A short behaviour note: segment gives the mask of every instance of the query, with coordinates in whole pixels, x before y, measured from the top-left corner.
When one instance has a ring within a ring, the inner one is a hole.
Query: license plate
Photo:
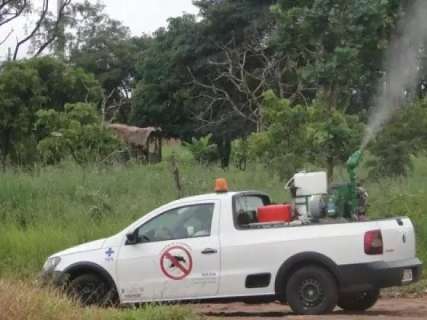
[[[411,282],[413,280],[413,276],[412,269],[405,269],[403,270],[402,281],[404,283]]]

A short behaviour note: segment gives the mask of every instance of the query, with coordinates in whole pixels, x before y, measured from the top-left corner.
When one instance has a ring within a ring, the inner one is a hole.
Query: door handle
[[[215,249],[211,248],[207,248],[205,249],[200,253],[208,255],[211,254],[216,254],[218,251]]]

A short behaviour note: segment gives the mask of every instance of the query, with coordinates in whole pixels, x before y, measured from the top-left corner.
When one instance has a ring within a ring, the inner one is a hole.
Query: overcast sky
[[[166,25],[168,17],[174,17],[182,15],[183,12],[197,14],[197,8],[192,5],[192,0],[104,0],[107,13],[112,17],[122,21],[126,25],[130,27],[133,34],[138,35],[144,32],[148,33],[154,31],[160,27]]]
[[[129,26],[133,35],[140,35],[143,33],[151,33],[160,27],[167,25],[167,18],[174,17],[187,13],[197,14],[197,8],[192,5],[192,0],[105,0],[100,1],[106,5],[106,13],[115,19],[122,21],[124,25]],[[22,37],[25,32],[23,19],[13,24],[11,23],[0,28],[0,41],[6,38],[9,33],[13,31],[12,35],[8,39],[0,48],[0,60],[4,60],[7,55],[7,48],[10,47],[14,48],[16,42],[16,38]],[[25,53],[26,49],[22,47],[20,57]],[[56,0],[51,0],[52,4],[56,4]],[[96,3],[98,0],[90,0],[90,2]],[[41,3],[41,0],[34,0]]]

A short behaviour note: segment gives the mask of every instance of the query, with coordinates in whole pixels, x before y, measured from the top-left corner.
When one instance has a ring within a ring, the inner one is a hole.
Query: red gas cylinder
[[[260,207],[258,208],[257,213],[258,222],[262,223],[265,222],[288,222],[292,221],[292,206],[289,204],[279,204],[275,205],[271,205]]]

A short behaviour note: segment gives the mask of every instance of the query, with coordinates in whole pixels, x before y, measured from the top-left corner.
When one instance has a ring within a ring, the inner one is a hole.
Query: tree
[[[200,7],[202,17],[199,26],[204,39],[199,61],[191,70],[195,87],[193,91],[194,100],[193,105],[198,106],[193,112],[196,116],[197,121],[201,123],[201,134],[213,133],[213,139],[218,146],[223,168],[229,165],[231,151],[231,141],[237,138],[245,137],[252,131],[261,130],[263,124],[261,107],[262,95],[265,90],[269,88],[277,87],[277,69],[279,65],[274,55],[269,49],[267,40],[273,29],[270,6],[274,1],[249,1],[245,0],[233,1],[215,1],[204,0],[194,2]]]
[[[399,113],[395,114],[391,121],[368,147],[371,154],[373,156],[367,164],[370,169],[370,177],[377,178],[387,176],[395,177],[398,176],[406,176],[412,168],[412,162],[413,156],[417,156],[427,150],[427,102],[425,99],[406,107]]]
[[[309,144],[305,126],[308,121],[308,113],[305,106],[299,105],[291,106],[289,100],[278,98],[271,90],[265,93],[264,107],[263,109],[265,125],[265,130],[261,132],[250,134],[248,141],[249,154],[254,158],[261,160],[267,166],[278,172],[283,177],[288,177],[298,169],[298,167],[308,162],[310,149],[308,148]]]
[[[0,4],[0,27],[12,22],[17,18],[24,15],[29,16],[38,11],[38,17],[27,33],[22,38],[17,40],[12,58],[15,62],[18,58],[21,47],[29,41],[35,39],[44,26],[52,26],[48,37],[43,41],[38,41],[38,46],[35,50],[37,56],[52,42],[56,39],[61,30],[59,27],[64,17],[64,13],[71,2],[71,0],[64,0],[62,4],[58,9],[56,15],[53,15],[50,11],[50,7],[52,0],[43,0],[39,10],[37,7],[37,2],[29,0],[3,0]],[[1,43],[2,45],[12,33],[12,30]]]
[[[52,57],[44,57],[42,58],[30,59],[22,62],[22,65],[35,69],[44,86],[43,94],[45,101],[43,108],[48,107],[57,110],[63,110],[65,103],[86,102],[93,103],[99,105],[102,98],[102,90],[99,83],[92,75],[82,68],[73,66]]]
[[[104,160],[114,152],[118,148],[120,144],[110,131],[103,126],[95,105],[86,103],[77,103],[73,104],[66,104],[62,113],[52,109],[38,111],[35,126],[36,130],[41,134],[41,138],[37,145],[37,149],[40,153],[44,163],[54,164],[70,156],[79,165]]]
[[[205,105],[204,110],[199,114],[200,120],[210,123],[210,126],[215,126],[215,122],[222,122],[223,118],[215,119],[215,117],[209,119],[204,116],[206,114],[215,114],[215,108],[224,109],[224,105],[230,110],[223,110],[229,114],[233,113],[250,127],[256,128],[256,131],[261,131],[263,126],[262,109],[263,94],[272,84],[273,80],[277,74],[279,65],[278,60],[268,54],[268,50],[259,43],[250,43],[236,47],[223,46],[221,59],[216,61],[210,59],[207,63],[211,67],[212,79],[207,83],[203,83],[194,77],[193,80],[196,86],[200,87],[200,96]]]
[[[336,109],[332,109],[323,101],[316,101],[314,104],[308,107],[308,120],[306,127],[308,142],[307,148],[309,150],[309,162],[326,167],[329,179],[334,178],[334,168],[338,165],[342,165],[347,161],[348,157],[352,154],[359,148],[364,127],[358,115],[351,115]]]
[[[130,98],[136,70],[135,67],[143,45],[143,39],[135,39],[131,38],[129,29],[120,22],[112,19],[100,11],[92,11],[88,2],[80,10],[85,13],[88,18],[76,25],[77,35],[69,44],[70,48],[70,62],[85,69],[87,71],[93,73],[104,89],[104,103],[103,110],[104,118],[112,119],[122,122],[127,122],[130,111]],[[93,12],[94,16],[90,16]]]
[[[193,3],[199,7],[202,20],[206,33],[211,41],[224,44],[232,40],[239,44],[245,42],[248,36],[255,34],[257,38],[261,39],[269,35],[274,25],[270,13],[270,6],[278,1],[274,0],[224,0],[220,1],[216,0],[198,0]]]
[[[199,53],[198,45],[201,37],[195,17],[191,15],[185,15],[181,17],[170,19],[168,29],[159,29],[152,39],[147,39],[147,48],[137,66],[136,78],[138,82],[132,97],[132,109],[131,122],[139,126],[148,126],[161,127],[166,136],[189,140],[194,133],[196,124],[192,123],[191,104],[192,80],[187,68],[196,61]]]
[[[362,125],[356,116],[349,116],[337,110],[332,111],[320,102],[310,106],[296,105],[292,106],[289,100],[278,98],[271,90],[264,94],[264,114],[266,126],[266,131],[252,134],[249,138],[249,149],[251,154],[276,170],[284,177],[288,177],[305,166],[323,166],[327,167],[329,179],[333,177],[334,166],[341,164],[356,150],[360,143],[360,135],[362,131]]]
[[[7,24],[11,22],[23,14],[24,14],[25,11],[29,9],[30,4],[28,0],[2,0],[0,4],[0,26],[2,26]]]
[[[368,108],[371,99],[376,89],[376,84],[381,75],[383,53],[388,44],[391,32],[395,25],[399,4],[397,0],[375,1],[364,0],[356,1],[347,1],[317,0],[297,1],[281,0],[274,8],[277,24],[277,29],[271,39],[275,50],[286,58],[286,63],[283,67],[283,77],[285,96],[290,99],[291,103],[308,103],[319,96],[333,109],[338,108],[355,112]]]
[[[169,20],[168,28],[159,30],[154,36],[143,55],[137,74],[138,83],[133,98],[133,110],[132,121],[139,125],[161,126],[168,135],[189,140],[191,136],[204,136],[212,133],[212,140],[218,147],[223,166],[228,166],[231,148],[231,142],[234,138],[247,135],[259,125],[259,105],[261,93],[267,88],[266,75],[272,68],[265,64],[273,61],[267,56],[262,44],[262,40],[268,32],[268,18],[270,1],[230,1],[198,1],[194,3],[201,8],[202,21],[196,21],[195,16],[187,15]]]
[[[35,57],[39,56],[48,49],[49,49],[56,54],[58,58],[64,58],[65,50],[65,26],[70,22],[70,14],[73,10],[72,0],[63,0],[57,2],[59,7],[56,13],[48,12],[41,23],[39,28],[31,39],[33,52]]]
[[[36,112],[43,109],[63,110],[66,103],[73,103],[81,101],[85,101],[99,104],[101,97],[101,89],[94,77],[81,69],[71,67],[53,58],[46,57],[7,63],[0,74],[0,152],[4,168],[8,159],[15,164],[27,164],[37,160],[37,153],[35,149],[38,137],[34,129],[36,118]]]
[[[127,122],[130,110],[130,99],[135,73],[135,67],[140,54],[144,47],[144,37],[138,38],[131,38],[129,29],[120,22],[109,17],[105,12],[105,6],[98,2],[94,4],[87,1],[74,3],[66,10],[60,24],[47,20],[36,41],[49,46],[52,52],[59,47],[52,41],[57,33],[55,29],[62,28],[64,33],[61,56],[68,62],[80,67],[94,74],[96,78],[101,84],[104,91],[101,109],[104,120],[113,120],[123,122]],[[40,47],[34,40],[35,47]]]
[[[34,114],[44,102],[43,89],[43,84],[35,69],[26,64],[21,63],[7,64],[3,69],[0,75],[0,147],[3,170],[6,166],[6,162],[9,155],[13,155],[13,162],[19,162],[18,151],[22,147],[22,143],[27,142],[31,134]]]

